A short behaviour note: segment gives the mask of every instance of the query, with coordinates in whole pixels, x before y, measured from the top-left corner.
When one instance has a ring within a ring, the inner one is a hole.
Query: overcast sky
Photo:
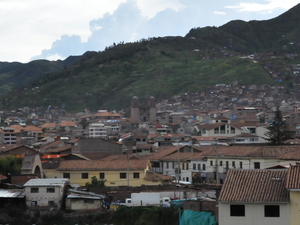
[[[81,55],[87,51],[101,51],[114,43],[135,41],[143,38],[163,36],[185,36],[192,27],[220,26],[232,20],[239,19],[246,21],[253,20],[266,20],[278,16],[299,3],[299,0],[180,0],[0,0],[0,61],[16,61],[25,63],[37,59],[46,59],[51,60],[64,59],[71,55]]]

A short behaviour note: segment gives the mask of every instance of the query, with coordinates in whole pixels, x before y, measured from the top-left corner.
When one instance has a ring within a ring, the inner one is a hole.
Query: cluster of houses
[[[233,110],[199,111],[201,110],[163,111],[155,103],[155,99],[151,96],[147,102],[142,104],[138,98],[133,97],[130,109],[118,113],[101,110],[93,114],[88,111],[78,114],[71,114],[61,109],[46,110],[45,112],[32,112],[28,109],[21,109],[15,112],[15,116],[2,114],[2,121],[7,124],[0,130],[0,157],[14,156],[23,159],[20,174],[1,174],[2,184],[8,182],[22,189],[0,189],[0,198],[10,204],[10,200],[5,198],[8,192],[12,195],[15,201],[23,199],[28,207],[37,208],[84,210],[100,210],[107,195],[82,191],[82,187],[91,182],[93,178],[104,181],[107,188],[127,187],[164,187],[184,184],[190,187],[205,184],[214,184],[222,188],[218,203],[218,218],[220,224],[241,224],[252,219],[252,224],[273,223],[276,216],[277,221],[296,221],[299,182],[298,164],[300,157],[297,136],[282,146],[267,146],[265,134],[269,123],[260,116],[268,114],[268,122],[275,112],[267,112],[261,107],[237,107]],[[298,108],[293,107],[289,114],[283,113],[287,122],[297,120]],[[259,216],[253,217],[259,211]]]

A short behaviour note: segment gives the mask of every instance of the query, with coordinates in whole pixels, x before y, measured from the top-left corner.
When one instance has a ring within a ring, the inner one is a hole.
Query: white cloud
[[[185,7],[185,6],[180,3],[180,0],[137,0],[137,5],[141,11],[141,13],[142,15],[147,17],[148,18],[153,18],[157,13],[162,11],[166,9],[167,8],[173,9],[173,10],[177,11]]]
[[[51,55],[49,55],[49,56],[44,59],[46,59],[50,61],[52,61],[61,60],[65,58],[66,57],[63,57],[56,53],[57,54]]]
[[[246,2],[240,2],[239,4],[231,6],[226,6],[225,8],[231,9],[235,9],[239,12],[253,12],[268,13],[272,13],[277,9],[287,9],[291,8],[300,2],[297,0],[265,0],[266,3],[260,3],[254,2],[250,3]]]
[[[214,14],[221,15],[226,15],[226,13],[221,11],[214,11]]]
[[[98,51],[113,43],[135,41],[144,38],[162,36],[184,36],[192,27],[219,26],[230,20],[237,19],[247,20],[252,19],[269,19],[277,16],[298,3],[298,0],[225,0],[205,1],[197,0],[79,0],[0,0],[0,61],[11,61],[28,62],[30,59],[64,57],[71,55],[82,54],[88,50]]]

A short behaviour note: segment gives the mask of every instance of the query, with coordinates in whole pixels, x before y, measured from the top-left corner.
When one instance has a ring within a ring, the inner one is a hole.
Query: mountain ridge
[[[70,57],[62,61],[54,61],[36,60],[25,65],[17,63],[12,64],[0,63],[0,82],[5,85],[0,86],[1,104],[2,108],[24,107],[22,106],[37,107],[52,105],[56,105],[72,111],[81,111],[87,108],[94,110],[101,108],[116,109],[128,107],[133,96],[138,96],[142,99],[152,96],[162,99],[186,92],[200,91],[204,88],[218,83],[229,83],[236,80],[242,84],[263,84],[278,85],[277,81],[282,80],[282,84],[291,88],[298,78],[284,69],[295,63],[299,63],[300,44],[299,40],[300,32],[296,25],[300,23],[300,3],[298,5],[277,17],[266,21],[251,21],[247,22],[238,20],[231,21],[219,27],[192,28],[185,37],[163,37],[143,39],[133,43],[120,43],[109,46],[102,52],[89,51],[80,56]],[[266,70],[271,64],[278,64],[278,68],[272,70],[284,75],[278,79]],[[255,54],[254,58],[248,58],[240,57]],[[286,56],[293,54],[292,60]]]

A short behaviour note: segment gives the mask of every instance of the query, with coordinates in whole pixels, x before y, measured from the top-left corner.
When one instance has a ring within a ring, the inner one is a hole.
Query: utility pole
[[[129,161],[128,152],[128,148],[126,152],[127,156],[127,185],[129,188]]]
[[[217,143],[215,143],[216,158],[216,163],[215,161],[216,165],[216,181],[217,185],[219,182],[219,178],[218,163],[218,156],[219,158],[218,152]]]

